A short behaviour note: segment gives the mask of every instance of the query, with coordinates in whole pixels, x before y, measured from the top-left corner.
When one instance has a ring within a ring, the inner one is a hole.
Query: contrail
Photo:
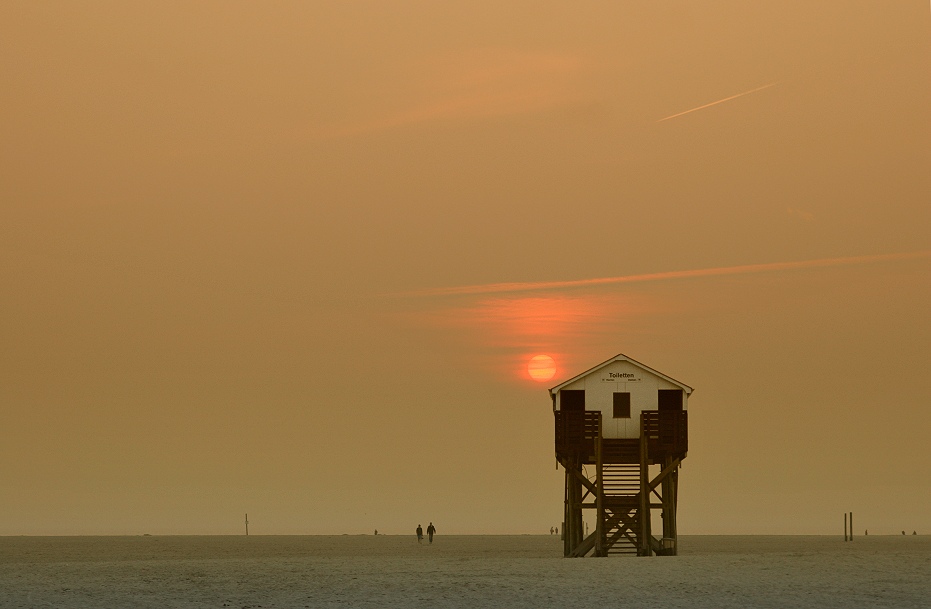
[[[713,102],[688,110],[660,119],[656,122],[661,122],[713,106],[719,104],[747,95],[775,86],[778,82],[778,81],[747,91]]]
[[[499,283],[430,289],[407,293],[414,296],[466,295],[547,290],[627,283],[658,281],[673,279],[694,278],[823,267],[852,265],[876,262],[898,261],[931,257],[931,249],[913,252],[817,259],[801,261],[769,263],[662,272],[645,274],[563,281],[523,282]]]

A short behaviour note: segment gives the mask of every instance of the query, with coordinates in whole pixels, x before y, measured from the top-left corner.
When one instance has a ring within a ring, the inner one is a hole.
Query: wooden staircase
[[[640,498],[640,464],[603,464],[602,469],[603,503],[605,512],[604,535],[604,546],[607,554],[637,554],[639,546],[638,540],[640,528],[639,516]]]

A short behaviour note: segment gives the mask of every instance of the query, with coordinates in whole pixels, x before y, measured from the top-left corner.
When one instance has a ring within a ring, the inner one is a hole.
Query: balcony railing
[[[555,441],[557,453],[577,452],[583,455],[594,455],[594,442],[601,432],[601,411],[555,411]]]
[[[662,456],[684,454],[688,449],[688,420],[686,411],[663,412],[659,411],[643,411],[641,415],[641,435],[647,437],[649,453],[653,459]]]
[[[686,454],[688,447],[688,420],[686,411],[662,412],[654,410],[641,412],[641,436],[646,437],[651,461],[655,461],[670,455],[678,456]],[[601,433],[601,411],[555,411],[555,442],[557,454],[577,454],[585,460],[591,460],[595,454],[595,441]],[[603,458],[608,462],[639,462],[638,439],[605,439],[603,450]]]

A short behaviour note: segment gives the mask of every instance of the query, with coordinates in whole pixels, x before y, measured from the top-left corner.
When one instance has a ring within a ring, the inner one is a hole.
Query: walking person
[[[416,529],[416,534],[419,545],[420,544],[422,543],[423,535],[423,531],[422,527],[419,523]]]
[[[430,545],[431,544],[432,544],[434,533],[435,535],[436,530],[432,522],[430,522],[427,529],[427,533]]]

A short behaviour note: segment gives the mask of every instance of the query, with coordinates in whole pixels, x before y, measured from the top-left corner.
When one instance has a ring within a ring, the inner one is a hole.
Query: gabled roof
[[[553,396],[560,390],[566,386],[603,368],[612,363],[619,361],[625,361],[682,388],[686,393],[686,395],[690,395],[694,391],[691,387],[651,368],[623,354],[619,354],[588,370],[565,381],[549,390],[550,395]]]

